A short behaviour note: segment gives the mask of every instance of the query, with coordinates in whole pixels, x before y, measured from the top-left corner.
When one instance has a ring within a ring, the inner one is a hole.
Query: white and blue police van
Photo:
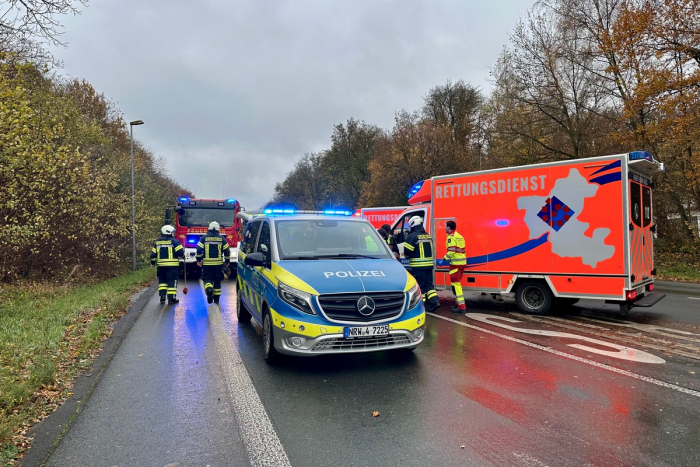
[[[367,220],[351,217],[350,211],[297,211],[289,209],[266,209],[260,214],[242,212],[237,215],[247,223],[238,254],[237,301],[237,316],[240,324],[254,320],[261,326],[265,360],[271,364],[282,354],[301,356],[381,351],[393,349],[414,350],[424,339],[425,312],[420,289],[415,280],[396,259],[372,225]]]

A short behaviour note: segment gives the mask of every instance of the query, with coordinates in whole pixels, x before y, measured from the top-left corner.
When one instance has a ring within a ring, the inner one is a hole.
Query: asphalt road
[[[489,296],[467,296],[468,315],[452,315],[446,305],[428,318],[425,342],[413,353],[392,352],[286,360],[274,367],[264,364],[259,326],[236,323],[234,282],[225,283],[222,307],[206,304],[200,284],[189,281],[189,294],[175,307],[160,306],[156,295],[150,299],[87,399],[48,458],[47,466],[210,466],[279,465],[308,466],[466,466],[611,466],[700,466],[700,299],[699,286],[661,287],[669,295],[652,309],[633,309],[628,319],[621,319],[615,306],[585,301],[546,318],[518,314],[512,299],[497,303]]]

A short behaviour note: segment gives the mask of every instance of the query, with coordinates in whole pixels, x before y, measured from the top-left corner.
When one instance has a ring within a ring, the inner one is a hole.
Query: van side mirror
[[[263,254],[259,252],[255,252],[257,253],[251,253],[247,255],[244,261],[245,265],[251,267],[260,266],[264,266],[264,261]]]

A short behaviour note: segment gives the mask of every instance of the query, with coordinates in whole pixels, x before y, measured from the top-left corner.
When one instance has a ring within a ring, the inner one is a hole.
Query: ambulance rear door
[[[652,205],[651,182],[649,178],[634,172],[629,172],[629,214],[630,218],[629,229],[630,261],[630,279],[633,287],[652,280],[653,258],[653,235],[651,230],[652,220]]]

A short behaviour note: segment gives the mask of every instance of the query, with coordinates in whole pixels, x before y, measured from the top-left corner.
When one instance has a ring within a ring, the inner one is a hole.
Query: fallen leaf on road
[[[378,417],[380,414],[381,413],[377,411],[373,411],[372,414],[373,417]]]

